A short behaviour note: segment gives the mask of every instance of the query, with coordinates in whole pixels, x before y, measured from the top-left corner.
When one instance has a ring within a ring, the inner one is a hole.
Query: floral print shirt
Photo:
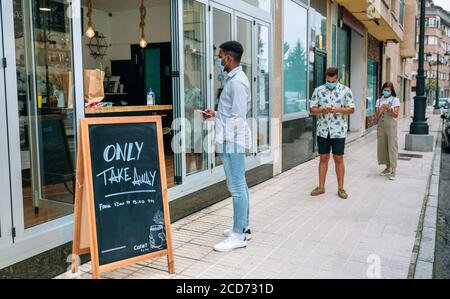
[[[329,108],[333,106],[337,108],[355,108],[355,104],[352,92],[347,86],[338,83],[335,89],[331,91],[324,85],[317,88],[314,92],[310,102],[310,108],[318,108],[325,107]],[[328,138],[329,134],[331,139],[347,138],[348,125],[345,116],[341,113],[329,114],[323,114],[318,116],[317,129],[317,135],[323,138]]]

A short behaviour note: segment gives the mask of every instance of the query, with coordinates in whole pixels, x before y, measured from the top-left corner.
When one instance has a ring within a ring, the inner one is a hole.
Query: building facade
[[[352,87],[356,100],[356,113],[348,118],[352,138],[363,136],[374,124],[374,104],[380,93],[381,83],[392,80],[402,98],[404,116],[408,115],[410,97],[408,93],[411,76],[410,58],[415,56],[414,29],[417,5],[414,0],[376,0],[372,1],[344,0],[146,0],[147,25],[144,31],[148,44],[143,48],[139,46],[139,7],[130,0],[93,2],[92,12],[85,1],[43,0],[7,0],[1,2],[0,55],[5,59],[0,74],[0,170],[0,277],[52,277],[64,271],[69,266],[73,225],[73,198],[78,121],[85,117],[124,116],[160,114],[164,123],[164,138],[171,217],[175,221],[220,201],[228,197],[223,166],[212,144],[214,128],[200,120],[196,110],[216,108],[222,85],[216,63],[218,46],[228,40],[239,40],[244,46],[243,68],[252,83],[252,100],[248,116],[253,132],[253,147],[247,154],[247,176],[250,187],[316,157],[315,118],[309,115],[309,99],[315,88],[325,82],[325,71],[328,66],[339,66],[342,82]],[[98,96],[99,88],[103,97],[115,107],[97,109],[85,101]],[[98,73],[95,69],[104,71],[104,86],[98,87],[85,80]],[[156,105],[151,110],[146,107],[145,96],[150,87],[156,94]],[[86,36],[88,24],[93,24],[96,34],[93,39]]]
[[[376,125],[374,121],[376,100],[380,97],[381,87],[384,82],[391,81],[394,85],[402,104],[402,116],[407,117],[410,113],[410,94],[412,58],[415,52],[415,46],[411,41],[414,37],[414,33],[410,29],[416,18],[417,5],[416,1],[400,0],[360,1],[336,0],[345,10],[342,14],[344,27],[349,27],[351,31],[350,40],[351,47],[356,53],[350,55],[350,73],[354,74],[349,78],[350,86],[358,96],[364,99],[361,109],[357,107],[356,114],[350,118],[351,130],[356,132],[368,130]],[[343,59],[338,62],[342,68]],[[360,54],[357,49],[364,49]],[[367,84],[359,84],[361,80]]]
[[[437,81],[439,81],[439,98],[447,97],[446,98],[450,97],[450,68],[448,63],[445,59],[445,54],[450,51],[450,13],[441,7],[434,5],[433,1],[427,1],[426,5],[425,38],[425,51],[426,55],[425,59],[426,89],[430,105],[434,102],[436,95]],[[415,93],[416,89],[416,80],[413,80],[412,85],[412,92]],[[418,68],[417,52],[414,61],[414,66],[415,70]],[[416,70],[413,74],[414,78],[418,75]],[[416,43],[419,42],[418,37],[417,36]]]

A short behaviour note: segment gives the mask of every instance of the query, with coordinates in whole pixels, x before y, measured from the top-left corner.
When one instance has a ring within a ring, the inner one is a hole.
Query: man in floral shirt
[[[318,116],[317,127],[317,139],[320,157],[319,176],[319,187],[313,190],[311,196],[317,196],[325,193],[325,184],[329,161],[331,152],[332,152],[335,163],[339,189],[338,190],[338,196],[343,199],[347,199],[348,196],[344,188],[345,167],[344,158],[345,148],[348,126],[345,116],[355,113],[355,105],[352,92],[348,87],[339,83],[339,72],[337,68],[331,66],[326,73],[326,84],[317,88],[314,92],[310,104],[310,114]]]

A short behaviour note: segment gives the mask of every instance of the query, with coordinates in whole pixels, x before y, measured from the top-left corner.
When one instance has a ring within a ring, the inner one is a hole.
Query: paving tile
[[[376,132],[372,132],[365,137],[354,141],[348,146],[346,183],[350,198],[344,202],[336,196],[337,185],[333,162],[330,166],[325,195],[312,199],[308,193],[317,185],[318,159],[314,159],[257,186],[251,188],[250,212],[253,237],[246,248],[227,253],[214,252],[212,246],[223,240],[223,230],[232,227],[233,201],[229,198],[172,224],[176,275],[168,275],[166,258],[148,261],[106,273],[104,279],[147,279],[156,278],[171,279],[214,278],[218,279],[231,278],[311,278],[363,279],[372,278],[375,273],[386,279],[406,278],[408,274],[420,215],[433,162],[433,153],[422,153],[424,158],[411,161],[399,161],[398,178],[395,184],[378,175],[382,168],[376,165]],[[417,278],[429,278],[434,268],[428,257],[432,254],[435,219],[436,197],[430,197],[427,205],[435,210],[428,210],[423,237],[423,246],[415,272]],[[404,147],[404,135],[409,125],[409,119],[401,119],[399,123],[400,133],[400,147]],[[80,279],[91,279],[90,263],[80,266]],[[438,117],[430,116],[429,120],[437,132]],[[437,176],[434,176],[431,193],[437,193]],[[58,278],[73,278],[66,273]],[[378,262],[380,272],[374,271]]]

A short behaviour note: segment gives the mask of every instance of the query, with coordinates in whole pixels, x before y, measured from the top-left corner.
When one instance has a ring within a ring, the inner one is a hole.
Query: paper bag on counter
[[[104,83],[105,72],[97,69],[94,70],[88,69],[84,71],[84,93],[85,101],[90,103],[95,102],[99,102],[103,100],[105,96],[104,91],[104,87],[103,83]]]
[[[74,106],[73,99],[73,86],[72,81],[73,83],[72,76],[72,72],[68,72],[61,75],[62,79],[62,86],[65,102],[66,100],[66,107],[70,109],[73,109],[73,104]]]

